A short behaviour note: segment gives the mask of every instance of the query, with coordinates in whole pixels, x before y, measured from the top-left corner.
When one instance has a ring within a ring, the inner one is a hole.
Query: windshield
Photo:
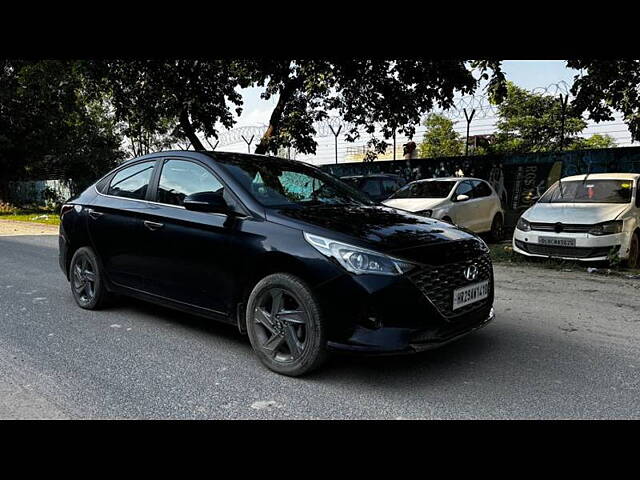
[[[580,180],[559,182],[555,184],[540,198],[539,202],[546,203],[630,203],[633,189],[633,180],[627,180],[591,179],[587,178],[586,181]]]
[[[402,198],[447,198],[456,183],[455,181],[428,181],[426,182],[422,182],[410,183],[389,197],[389,199]]]
[[[240,184],[263,205],[270,207],[302,206],[307,205],[373,205],[372,201],[355,189],[318,169],[298,162],[275,158],[242,155],[214,156]]]

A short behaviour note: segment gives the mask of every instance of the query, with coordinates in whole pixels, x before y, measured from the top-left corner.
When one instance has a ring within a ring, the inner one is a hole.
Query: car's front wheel
[[[253,348],[261,362],[270,369],[278,373],[290,376],[300,376],[318,367],[326,359],[326,349],[325,330],[320,308],[313,294],[305,283],[293,274],[277,273],[263,278],[254,288],[249,297],[246,313],[247,332]]]
[[[84,309],[95,310],[104,306],[109,298],[109,293],[106,289],[103,274],[97,257],[93,250],[89,247],[80,247],[74,254],[71,261],[69,274],[72,293],[77,305]]]
[[[504,223],[501,214],[496,214],[493,219],[490,234],[491,241],[494,243],[498,243],[503,240],[504,230]]]

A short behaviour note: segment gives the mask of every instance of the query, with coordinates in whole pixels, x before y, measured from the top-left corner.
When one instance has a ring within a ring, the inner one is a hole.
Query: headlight
[[[518,230],[525,231],[529,231],[531,230],[530,223],[522,217],[521,216],[518,220],[516,227]]]
[[[622,232],[623,224],[623,220],[621,220],[606,222],[594,225],[589,231],[590,234],[595,235],[605,235],[618,233]]]
[[[433,212],[433,210],[429,209],[428,210],[424,210],[415,212],[416,215],[420,215],[428,217],[431,217]]]
[[[326,238],[304,232],[304,236],[305,240],[325,256],[335,258],[347,271],[358,274],[400,275],[407,272],[413,268],[413,264],[379,253]]]

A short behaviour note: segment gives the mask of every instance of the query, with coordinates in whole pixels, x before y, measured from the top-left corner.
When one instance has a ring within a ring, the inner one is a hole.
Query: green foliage
[[[237,71],[242,72],[245,81],[249,84],[266,87],[262,97],[268,99],[277,96],[278,100],[270,118],[269,127],[257,147],[256,153],[276,152],[280,146],[292,146],[300,153],[315,153],[317,145],[314,139],[313,122],[326,118],[333,111],[353,127],[344,131],[346,139],[351,142],[361,137],[358,129],[363,127],[367,135],[373,135],[377,129],[384,139],[377,139],[373,154],[380,151],[379,147],[397,133],[412,136],[422,115],[436,106],[445,108],[452,105],[455,92],[469,94],[476,86],[477,82],[463,61],[358,59],[344,60],[271,60],[257,59],[238,62]]]
[[[108,112],[105,104],[87,99],[84,79],[76,61],[35,61],[5,60],[0,62],[0,173],[0,183],[20,179],[46,176],[47,172],[55,172],[65,178],[71,178],[77,186],[81,186],[113,166],[121,157],[120,140],[115,131],[115,122]],[[0,197],[4,187],[0,184]]]
[[[571,91],[575,98],[572,105],[577,115],[587,111],[590,119],[597,121],[605,121],[614,119],[613,115],[616,110],[622,113],[631,133],[633,141],[640,141],[640,60],[627,59],[623,60],[571,60],[567,62],[567,66],[581,71],[575,78]]]
[[[174,137],[178,139],[188,139],[196,149],[205,149],[196,133],[201,132],[207,137],[217,137],[220,127],[231,128],[235,121],[230,105],[235,105],[235,114],[241,114],[241,95],[235,88],[241,84],[244,73],[230,60],[109,60],[84,62],[83,66],[87,75],[91,80],[93,98],[101,98],[106,95],[115,110],[116,119],[126,125],[124,133],[131,138],[148,137]]]
[[[454,122],[442,115],[436,114],[430,114],[426,119],[423,124],[426,128],[423,140],[418,146],[420,158],[429,158],[443,156],[456,156],[464,154],[464,142],[459,135],[453,128]]]
[[[595,134],[588,138],[578,138],[573,141],[566,150],[583,150],[590,149],[613,148],[617,145],[614,138],[609,135],[605,134]]]
[[[575,136],[586,127],[586,121],[572,111],[567,111],[563,125],[562,114],[562,108],[558,98],[552,96],[532,93],[515,85],[511,82],[507,82],[507,90],[505,98],[497,107],[499,119],[496,125],[497,132],[492,143],[491,149],[497,153],[521,153],[550,151],[559,149],[563,130],[565,146],[571,145],[575,140]]]

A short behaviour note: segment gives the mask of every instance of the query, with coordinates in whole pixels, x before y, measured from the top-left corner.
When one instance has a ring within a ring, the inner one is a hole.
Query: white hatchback
[[[489,183],[481,179],[461,177],[440,178],[419,180],[409,183],[381,203],[385,205],[438,219],[464,227],[477,233],[491,232],[492,241],[499,241],[502,237],[504,222],[504,214],[499,197]]]
[[[534,205],[523,213],[518,222],[513,237],[513,250],[526,256],[549,257],[586,261],[602,261],[617,256],[622,260],[626,260],[631,267],[640,267],[639,245],[640,239],[640,174],[622,173],[603,173],[567,177],[551,186]]]

